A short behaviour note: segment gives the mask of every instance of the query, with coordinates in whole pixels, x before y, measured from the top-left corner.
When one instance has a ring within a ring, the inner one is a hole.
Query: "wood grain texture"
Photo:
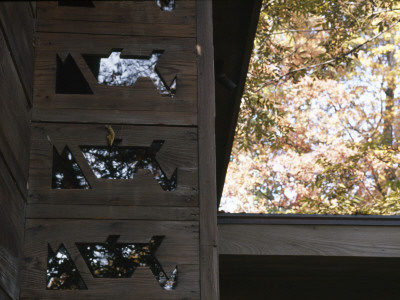
[[[197,1],[197,21],[198,34],[197,38],[198,50],[198,104],[199,122],[198,126],[199,142],[199,172],[200,226],[200,248],[201,282],[201,299],[206,300],[215,300],[219,299],[217,236],[217,198],[216,194],[215,127],[215,92],[213,47],[212,6],[212,1]]]
[[[29,133],[30,111],[26,97],[24,93],[23,88],[12,59],[4,37],[0,30],[0,152],[4,157],[8,167],[16,181],[21,192],[25,193],[28,174],[29,140]]]
[[[53,1],[39,1],[37,6],[38,16],[37,31],[79,33],[123,35],[167,36],[180,37],[195,37],[196,31],[196,17],[195,13],[196,1],[176,0],[174,11],[163,11],[156,5],[155,1],[93,1],[95,7],[78,7],[58,6],[58,3]]]
[[[199,299],[199,270],[198,260],[199,250],[198,239],[199,231],[198,222],[158,221],[139,221],[69,220],[26,220],[26,236],[24,250],[24,260],[22,274],[22,291],[21,299],[68,299],[68,297],[81,297],[93,299],[110,299],[117,298],[122,300],[135,299]],[[166,236],[154,254],[169,275],[177,264],[179,275],[177,288],[172,291],[165,291],[161,289],[148,268],[139,268],[131,278],[121,279],[93,278],[78,250],[75,243],[80,242],[104,242],[109,235],[120,235],[119,241],[129,243],[140,242],[147,243],[153,235]],[[75,263],[88,288],[86,291],[45,291],[47,259],[47,244],[56,250],[62,242]]]
[[[64,205],[42,204],[28,204],[26,210],[26,219],[33,219],[41,218],[46,219],[58,219],[62,218],[67,219],[90,219],[113,220],[171,220],[193,221],[199,219],[199,207],[176,207],[132,206],[116,206],[94,205]]]
[[[1,286],[0,284],[0,299],[5,300],[12,300],[6,292]]]
[[[372,257],[400,257],[400,240],[399,227],[391,226],[380,227],[376,226],[347,226],[311,225],[236,225],[220,224],[218,228],[219,232],[219,254],[248,255],[300,255],[323,256],[349,256]]]
[[[25,202],[18,190],[12,178],[8,173],[4,160],[0,156],[0,288],[4,289],[12,299],[17,299],[19,292],[19,261],[21,257],[23,243],[24,211]]]
[[[28,101],[31,105],[32,97],[33,84],[32,75],[33,75],[34,55],[33,37],[34,33],[34,18],[30,4],[28,1],[0,1],[0,23],[5,34],[12,55],[12,59],[16,65],[17,72],[21,80],[23,88],[27,97],[26,101]]]
[[[169,206],[198,206],[198,177],[197,134],[195,128],[175,127],[132,126],[112,125],[118,139],[122,139],[120,146],[140,146],[149,147],[154,140],[161,140],[165,141],[160,150],[156,155],[156,159],[169,179],[177,167],[177,187],[175,191],[164,191],[149,171],[140,169],[133,179],[117,180],[96,178],[79,147],[80,145],[93,146],[108,146],[106,136],[108,132],[104,125],[44,124],[35,123],[32,127],[32,142],[31,146],[29,192],[28,203],[122,205]],[[87,190],[74,189],[51,189],[53,146],[61,153],[67,144],[69,148],[92,188]]]
[[[377,299],[394,300],[398,299],[398,283],[400,279],[400,258],[339,257],[303,256],[270,256],[248,255],[220,255],[220,278],[221,300],[263,300],[268,299],[291,300],[296,299],[319,300],[336,300],[341,299],[352,300]]]
[[[133,37],[86,35],[41,33],[36,36],[36,46],[35,84],[34,91],[35,103],[33,115],[33,121],[82,122],[106,122],[136,124],[158,124],[193,125],[197,124],[196,116],[197,108],[197,77],[195,43],[195,38],[167,38]],[[149,57],[154,50],[163,50],[156,67],[168,86],[176,76],[177,80],[176,93],[173,97],[162,96],[153,83],[149,78],[141,78],[132,86],[115,86],[99,85],[97,80],[89,68],[82,55],[100,55],[107,58],[114,48],[124,49],[121,55]],[[55,89],[56,83],[56,55],[63,59],[69,54],[71,54],[89,85],[94,94],[57,94]]]

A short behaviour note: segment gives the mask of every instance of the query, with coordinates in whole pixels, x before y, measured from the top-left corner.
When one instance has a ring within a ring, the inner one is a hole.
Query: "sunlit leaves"
[[[264,1],[257,32],[237,129],[231,164],[228,171],[224,199],[239,200],[236,205],[239,211],[275,213],[386,214],[398,213],[400,198],[400,180],[398,143],[400,138],[400,117],[397,83],[400,79],[398,42],[400,38],[400,11],[398,5],[391,1],[305,1],[284,0],[280,1]]]

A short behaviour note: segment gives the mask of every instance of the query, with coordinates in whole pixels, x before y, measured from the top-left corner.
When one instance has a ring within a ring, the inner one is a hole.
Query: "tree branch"
[[[319,63],[307,66],[292,70],[284,74],[279,76],[277,79],[269,81],[256,90],[256,92],[258,92],[262,89],[268,85],[273,83],[278,84],[279,81],[287,76],[297,72],[306,70],[333,63],[344,57],[345,57],[354,53],[361,48],[379,37],[390,30],[398,24],[400,23],[400,19],[399,19],[395,22],[385,30],[380,32],[347,52],[335,58]]]

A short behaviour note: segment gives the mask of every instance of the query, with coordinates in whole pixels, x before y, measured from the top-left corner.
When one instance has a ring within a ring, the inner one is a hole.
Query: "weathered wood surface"
[[[19,76],[22,83],[25,94],[28,98],[24,100],[31,103],[32,99],[33,82],[32,79],[34,60],[33,40],[34,30],[34,18],[30,4],[28,1],[23,2],[9,1],[2,1],[0,4],[0,23],[5,33],[12,57],[9,62],[13,61],[16,65],[17,73]],[[15,80],[7,73],[8,82]],[[2,59],[5,54],[1,54]]]
[[[372,257],[400,257],[400,240],[399,227],[395,226],[347,226],[311,225],[243,225],[221,224],[218,226],[219,234],[219,254],[246,255],[300,255],[323,256],[349,256]]]
[[[0,2],[0,299],[19,299],[19,271],[23,242],[24,213],[26,192],[26,185],[28,174],[29,138],[30,107],[32,94],[33,80],[33,32],[34,20],[29,2]]]
[[[125,179],[117,180],[96,178],[78,146],[108,146],[106,136],[108,132],[104,125],[43,124],[35,123],[32,127],[32,138],[30,167],[29,192],[28,203],[79,204],[125,205],[188,206],[198,206],[198,178],[197,133],[195,128],[175,127],[153,127],[112,125],[118,139],[122,139],[120,146],[140,146],[149,147],[154,140],[161,140],[165,141],[160,150],[156,155],[156,159],[169,179],[177,167],[177,187],[175,191],[164,191],[149,171],[140,169],[133,179]],[[53,146],[61,153],[67,144],[86,178],[92,188],[87,190],[57,189],[51,189],[52,181]]]
[[[114,220],[163,220],[170,221],[177,220],[188,221],[199,220],[199,207],[175,207],[121,206],[89,205],[68,205],[46,204],[28,204],[26,208],[26,218],[31,219],[43,218],[48,219],[91,219]]]
[[[14,300],[10,298],[8,294],[7,294],[5,290],[3,290],[3,289],[0,285],[0,299],[5,300]]]
[[[81,7],[59,6],[57,2],[53,1],[39,1],[37,5],[38,20],[37,27],[37,31],[99,34],[160,36],[189,37],[195,37],[196,33],[196,17],[195,13],[196,1],[178,0],[175,1],[175,9],[172,11],[163,11],[156,5],[156,1],[92,1],[95,7]]]
[[[291,300],[296,299],[319,300],[333,300],[344,299],[353,300],[376,299],[395,300],[399,299],[398,290],[400,258],[339,257],[293,256],[225,255],[220,255],[220,272],[221,300],[263,300],[268,299]]]
[[[22,273],[22,292],[21,299],[61,299],[66,299],[79,296],[92,299],[110,299],[117,298],[122,300],[127,299],[199,299],[199,267],[198,263],[199,247],[198,241],[199,229],[198,222],[158,221],[130,221],[62,220],[26,220],[26,236],[24,250],[25,256]],[[169,276],[176,265],[178,266],[178,284],[176,289],[172,291],[166,291],[162,290],[148,268],[139,268],[131,278],[118,279],[94,278],[86,265],[75,244],[79,242],[104,242],[109,235],[120,235],[119,242],[140,242],[147,243],[151,237],[156,235],[165,237],[155,255]],[[89,290],[71,291],[49,291],[45,289],[48,248],[48,243],[55,252],[62,242],[75,263]]]
[[[50,121],[89,122],[102,123],[106,122],[138,124],[160,124],[193,125],[197,124],[197,78],[195,44],[195,38],[163,38],[106,36],[43,33],[36,36],[36,44],[35,89],[34,87],[35,104],[33,114],[33,121]],[[174,97],[162,96],[149,78],[139,78],[133,86],[114,86],[100,85],[85,61],[82,55],[100,55],[107,58],[114,48],[124,49],[120,55],[149,57],[154,50],[164,50],[157,63],[156,68],[168,86],[176,76],[177,80],[176,93]],[[57,54],[62,60],[71,54],[94,94],[56,94],[56,58]]]
[[[2,31],[0,31],[0,151],[6,161],[8,167],[18,184],[20,191],[24,192],[26,189],[26,184],[28,175],[29,141],[29,122],[30,112],[27,100],[20,80],[17,71],[13,62]],[[7,169],[1,169],[5,172]],[[1,6],[5,3],[0,3]]]
[[[200,215],[200,243],[201,287],[201,299],[206,300],[215,300],[219,299],[218,251],[217,246],[217,211],[215,145],[215,89],[214,72],[212,12],[212,1],[197,1],[197,18],[198,36],[197,40],[198,48],[198,106],[199,122],[198,126],[199,136],[199,181]]]
[[[0,289],[3,288],[5,292],[7,292],[12,299],[17,299],[19,292],[19,282],[18,277],[19,261],[22,253],[24,218],[24,200],[18,190],[10,175],[8,174],[7,169],[3,160],[0,155]]]

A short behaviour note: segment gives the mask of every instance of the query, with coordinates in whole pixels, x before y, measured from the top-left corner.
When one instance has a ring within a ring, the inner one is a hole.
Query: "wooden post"
[[[198,107],[199,117],[198,122],[199,130],[199,167],[200,209],[200,255],[201,277],[201,291],[202,299],[213,300],[219,299],[218,270],[217,233],[217,207],[216,184],[216,168],[215,135],[215,91],[214,68],[213,31],[212,18],[212,1],[197,1],[197,21],[198,33],[197,40],[198,62]]]

